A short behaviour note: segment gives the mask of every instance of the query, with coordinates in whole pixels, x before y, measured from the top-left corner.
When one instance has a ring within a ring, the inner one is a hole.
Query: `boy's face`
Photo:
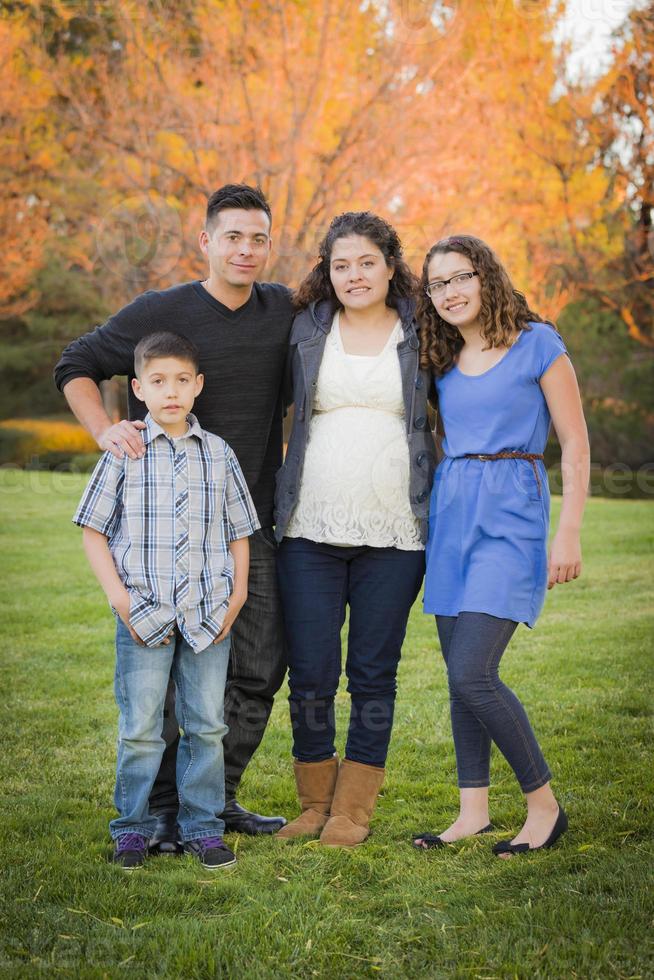
[[[132,385],[135,395],[145,403],[154,420],[171,436],[183,435],[187,428],[186,416],[192,409],[195,399],[202,389],[204,381],[203,375],[197,374],[194,366],[191,362],[174,357],[151,358],[144,363],[140,378],[133,378]]]

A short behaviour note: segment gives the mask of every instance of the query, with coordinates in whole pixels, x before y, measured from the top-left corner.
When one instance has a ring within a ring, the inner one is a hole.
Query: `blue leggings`
[[[443,656],[447,666],[452,728],[457,762],[458,784],[460,788],[487,787],[490,780],[490,758],[491,740],[496,744],[512,768],[523,792],[532,792],[550,781],[551,775],[522,705],[516,696],[499,678],[499,662],[517,626],[516,622],[477,612],[462,612],[456,617],[437,616],[436,620]]]

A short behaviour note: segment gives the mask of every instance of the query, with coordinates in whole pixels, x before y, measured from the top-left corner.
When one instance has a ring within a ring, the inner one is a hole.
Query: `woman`
[[[435,453],[427,419],[428,374],[419,368],[419,345],[411,298],[417,282],[404,261],[399,237],[389,224],[369,212],[348,212],[334,219],[320,247],[320,260],[296,293],[297,315],[290,338],[295,414],[285,463],[278,475],[276,495],[276,535],[279,542],[278,571],[287,634],[294,770],[302,814],[279,832],[281,838],[318,835],[327,846],[354,846],[363,842],[382,781],[393,718],[397,669],[408,616],[423,579],[427,508]],[[334,701],[341,671],[341,632],[347,605],[350,616],[346,668],[351,707],[345,757],[340,766],[335,753]]]
[[[434,614],[447,669],[461,808],[454,823],[440,834],[423,834],[413,839],[416,847],[428,849],[491,830],[488,807],[490,747],[493,740],[513,769],[526,798],[527,816],[521,831],[510,841],[502,841],[492,849],[503,857],[552,845],[567,828],[567,817],[551,792],[550,772],[519,699],[498,678],[499,661],[519,621],[533,627],[541,609],[546,588],[578,578],[581,570],[580,530],[589,476],[589,446],[576,377],[557,330],[533,313],[488,245],[471,236],[454,236],[432,246],[424,261],[418,315],[421,331],[421,365],[434,373],[440,415],[444,428],[444,457],[436,473],[431,500],[424,611]],[[546,549],[549,515],[549,489],[542,455],[552,420],[562,449],[563,497],[560,520],[548,562]]]

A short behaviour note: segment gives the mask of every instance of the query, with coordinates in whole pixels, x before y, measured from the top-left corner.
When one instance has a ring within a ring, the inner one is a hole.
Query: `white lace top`
[[[343,349],[337,312],[327,339],[318,378],[298,502],[285,535],[338,545],[366,545],[376,547],[394,547],[404,550],[421,550],[420,522],[412,513],[409,500],[410,461],[406,436],[401,374],[396,348],[404,336],[398,320],[382,352],[375,356],[349,355]]]

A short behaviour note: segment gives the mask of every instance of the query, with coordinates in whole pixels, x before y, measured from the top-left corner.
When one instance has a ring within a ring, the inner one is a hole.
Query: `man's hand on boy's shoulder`
[[[107,428],[100,436],[97,441],[100,449],[111,452],[116,458],[121,459],[126,455],[133,460],[145,456],[145,448],[140,432],[147,427],[142,420],[122,420]]]
[[[234,591],[230,596],[228,602],[228,608],[224,618],[222,630],[212,643],[217,644],[226,639],[229,634],[234,623],[247,599],[247,592],[238,592]]]

